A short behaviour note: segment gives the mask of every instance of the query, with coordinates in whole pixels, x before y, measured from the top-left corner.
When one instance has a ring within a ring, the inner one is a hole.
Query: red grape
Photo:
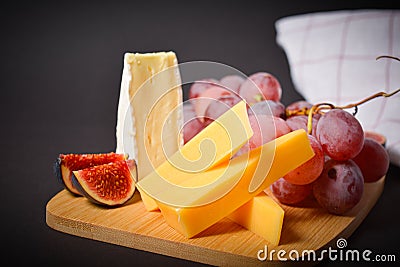
[[[360,169],[353,160],[341,161],[329,160],[325,164],[324,168],[319,178],[314,182],[313,193],[319,204],[329,212],[331,213],[340,215],[345,213],[354,207],[360,200],[362,196],[364,188],[364,180]]]
[[[189,90],[189,98],[192,99],[197,98],[200,94],[202,92],[212,86],[216,86],[219,83],[218,80],[210,78],[211,79],[204,79],[194,82],[191,86]]]
[[[230,90],[236,93],[238,93],[239,89],[241,85],[244,81],[245,80],[243,77],[236,75],[227,75],[222,78],[221,77],[220,84],[226,87]]]
[[[195,113],[194,108],[192,104],[192,101],[190,100],[184,102],[182,107],[184,116],[185,119],[185,116],[191,115],[195,116]]]
[[[267,115],[272,115],[276,117],[281,117],[279,118],[285,119],[285,109],[284,105],[280,102],[278,102],[270,100],[266,100],[264,101],[258,102],[250,107],[247,113],[251,114],[262,115],[260,114]]]
[[[290,104],[286,107],[287,112],[288,111],[299,111],[303,109],[304,108],[311,109],[312,105],[309,102],[302,100],[294,102]]]
[[[215,100],[223,96],[231,96],[233,93],[228,90],[218,86],[212,86],[201,92],[197,98],[192,100],[192,104],[194,105],[194,109],[197,115],[202,122],[209,104]]]
[[[290,128],[287,124],[286,121],[281,118],[276,117],[272,117],[273,120],[275,125],[275,138],[277,138],[290,132],[291,132]]]
[[[250,115],[249,118],[250,124],[254,133],[252,137],[249,140],[249,144],[248,149],[252,150],[253,149],[260,146],[281,136],[290,132],[290,128],[288,127],[286,123],[283,119],[267,115]]]
[[[204,126],[201,122],[197,117],[193,107],[190,102],[186,102],[183,106],[183,114],[184,118],[183,133],[184,143],[186,143],[201,131],[204,127]]]
[[[362,127],[356,118],[347,112],[339,109],[335,109],[329,111],[319,119],[316,130],[316,136],[326,154],[333,159],[344,161],[353,158],[361,151],[364,140],[364,133]]]
[[[304,115],[295,115],[297,116],[292,116],[286,120],[286,121],[288,125],[291,129],[292,131],[300,129],[304,129],[307,133],[308,131],[308,116]],[[316,126],[317,128],[318,118],[314,115],[313,114],[312,123],[312,135],[314,135],[315,137]]]
[[[314,136],[308,135],[309,140],[312,148],[315,154],[314,157],[309,160],[295,169],[286,174],[284,177],[287,181],[293,184],[303,185],[311,183],[317,179],[321,173],[323,169],[324,165],[324,154],[321,146]]]
[[[292,205],[298,203],[302,201],[310,195],[312,191],[312,184],[300,185],[292,184],[286,180],[282,178],[280,178],[280,179],[273,183],[270,188],[272,193],[278,200],[280,202],[284,204]]]
[[[239,90],[239,94],[246,100],[248,104],[252,104],[263,100],[267,100],[280,101],[281,97],[282,91],[279,81],[272,75],[268,73],[263,72],[259,72],[252,75],[247,79],[243,82]]]
[[[388,170],[389,166],[389,156],[385,148],[380,144],[374,140],[369,138],[365,138],[362,150],[353,160],[359,167],[363,175],[365,182],[374,182],[378,180],[386,174]]]
[[[380,144],[385,147],[386,145],[386,137],[384,135],[377,132],[371,131],[364,131],[364,138],[369,138],[374,140]]]
[[[242,100],[237,96],[235,95],[224,95],[215,100],[212,100],[208,106],[205,112],[204,121],[204,125],[206,126],[223,114],[236,104]]]

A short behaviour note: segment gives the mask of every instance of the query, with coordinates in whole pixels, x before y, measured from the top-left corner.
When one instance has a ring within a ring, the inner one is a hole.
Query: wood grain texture
[[[322,210],[313,199],[309,199],[300,207],[291,207],[282,205],[285,211],[285,216],[280,246],[272,246],[267,241],[227,219],[222,220],[193,238],[188,240],[166,224],[159,212],[147,212],[137,191],[134,196],[126,205],[116,208],[105,208],[93,204],[83,197],[77,197],[64,190],[55,195],[46,205],[46,223],[52,228],[59,231],[78,236],[160,254],[218,266],[253,266],[257,265],[274,266],[284,264],[275,257],[273,261],[268,260],[261,263],[257,258],[257,252],[267,245],[269,251],[283,249],[288,253],[292,250],[297,250],[300,254],[304,250],[312,250],[319,251],[329,246],[336,248],[336,239],[349,237],[360,224],[377,201],[383,190],[385,177],[374,183],[366,184],[362,199],[359,204],[344,216],[331,215]]]

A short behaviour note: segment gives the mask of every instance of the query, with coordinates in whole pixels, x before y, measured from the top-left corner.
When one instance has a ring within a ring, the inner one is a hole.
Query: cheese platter
[[[227,266],[280,265],[288,260],[314,264],[326,257],[324,250],[328,248],[345,248],[342,244],[353,233],[370,211],[383,191],[385,176],[389,166],[389,157],[384,145],[367,136],[354,114],[344,111],[348,107],[341,107],[326,103],[311,104],[304,101],[294,102],[286,107],[280,102],[282,91],[278,80],[272,74],[261,72],[250,75],[247,79],[237,75],[228,75],[219,80],[212,78],[195,81],[189,91],[189,101],[183,104],[180,72],[175,54],[171,51],[145,54],[125,53],[116,130],[117,146],[115,152],[95,154],[59,154],[54,166],[54,173],[66,188],[51,199],[46,205],[46,222],[53,229],[70,234],[136,249],[207,264]]]

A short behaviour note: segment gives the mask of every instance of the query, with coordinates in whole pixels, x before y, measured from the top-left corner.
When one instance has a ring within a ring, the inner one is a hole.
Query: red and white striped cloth
[[[312,103],[329,102],[338,105],[343,105],[361,100],[379,91],[390,92],[400,88],[400,62],[392,59],[384,59],[376,60],[377,56],[386,55],[400,57],[400,10],[353,10],[349,11],[336,11],[306,14],[283,18],[276,22],[277,42],[286,52],[294,85],[298,91],[307,100]],[[356,116],[361,123],[364,129],[378,132],[386,136],[387,140],[386,144],[392,162],[400,167],[400,93],[388,98],[377,98],[360,106]]]

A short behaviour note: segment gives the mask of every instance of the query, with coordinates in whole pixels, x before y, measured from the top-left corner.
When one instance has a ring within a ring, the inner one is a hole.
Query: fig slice
[[[364,134],[365,138],[369,138],[374,140],[380,144],[384,147],[386,146],[386,137],[384,135],[377,132],[371,131],[364,131]]]
[[[137,177],[137,171],[136,162],[133,160],[122,160],[92,167],[80,170],[73,171],[72,178],[72,182],[76,189],[90,201],[96,204],[111,206],[119,206],[125,204],[130,199],[131,199],[135,191],[135,184]]]
[[[60,154],[56,161],[54,165],[54,171],[59,180],[64,186],[68,190],[72,193],[76,195],[82,195],[74,186],[72,183],[72,173],[73,171],[104,164],[123,160],[127,158],[127,155],[121,154],[117,154],[113,152],[108,153],[90,154]]]

